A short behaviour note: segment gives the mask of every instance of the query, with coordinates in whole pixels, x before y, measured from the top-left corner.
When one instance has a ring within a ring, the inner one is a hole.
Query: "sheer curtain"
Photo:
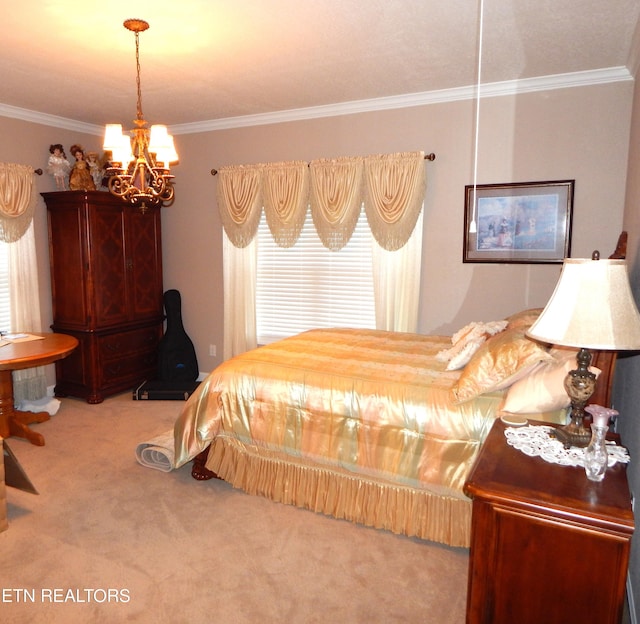
[[[40,314],[40,305],[35,242],[33,222],[19,241],[9,244],[9,266],[12,331],[43,332]],[[26,400],[36,400],[45,396],[47,392],[45,367],[37,367],[13,372],[13,380],[14,398],[17,403]]]
[[[223,269],[224,291],[224,335],[223,356],[225,360],[256,347],[257,343],[256,312],[257,241],[256,237],[244,247],[236,247],[230,240],[227,234],[223,231]]]
[[[33,169],[24,165],[0,163],[0,240],[8,244],[9,268],[9,283],[11,314],[11,331],[42,332],[42,324],[40,316],[40,305],[33,217],[36,200]],[[44,367],[37,367],[13,372],[14,398],[16,402],[39,399],[46,395],[46,376]]]
[[[387,251],[376,243],[372,244],[374,289],[376,321],[376,329],[416,333],[418,324],[419,297],[421,278],[421,266],[423,227],[422,212],[416,222],[414,230],[403,247],[395,251]]]
[[[262,164],[253,166],[229,166],[220,169],[217,196],[219,210],[223,224],[224,335],[223,356],[225,360],[257,346],[256,331],[255,302],[257,262],[256,235],[262,207]]]
[[[426,174],[423,151],[374,156],[365,159],[365,209],[373,235],[377,243],[373,248],[375,306],[377,329],[410,332],[417,332],[421,268],[422,240],[422,215],[426,183]]]

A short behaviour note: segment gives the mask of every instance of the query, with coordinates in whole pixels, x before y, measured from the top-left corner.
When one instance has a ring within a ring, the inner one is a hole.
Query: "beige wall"
[[[436,161],[426,163],[428,179],[424,225],[424,250],[419,329],[423,333],[450,333],[468,321],[500,318],[523,307],[545,305],[559,274],[559,265],[487,265],[462,263],[464,186],[473,182],[474,105],[470,101],[178,136],[175,141],[182,160],[176,170],[176,204],[163,213],[165,287],[182,291],[184,324],[195,342],[201,371],[210,371],[221,359],[208,356],[208,344],[215,344],[220,355],[223,334],[222,313],[221,227],[215,200],[216,179],[210,175],[210,169],[230,164],[371,154],[420,149],[436,153]],[[478,183],[565,179],[576,179],[572,256],[588,256],[596,248],[607,251],[613,248],[622,225],[632,82],[486,99],[481,104]]]
[[[487,265],[462,263],[464,186],[473,182],[473,142],[475,106],[471,101],[463,101],[427,106],[176,136],[181,161],[176,172],[176,203],[163,211],[163,256],[165,289],[176,288],[182,293],[184,324],[197,349],[200,371],[210,371],[221,361],[223,329],[221,226],[215,200],[216,179],[210,175],[211,168],[232,164],[369,154],[421,149],[436,153],[436,161],[426,163],[428,179],[424,225],[425,234],[419,329],[423,333],[450,333],[468,321],[497,319],[526,306],[543,306],[556,283],[559,265]],[[485,99],[481,103],[478,183],[563,179],[576,179],[573,238],[573,256],[589,255],[594,248],[612,249],[622,225],[628,139],[633,85],[628,82]],[[86,150],[99,148],[101,137],[0,117],[0,160],[45,167],[50,143],[82,142]],[[35,221],[41,283],[43,328],[52,323],[45,208],[40,201]],[[54,190],[52,179],[47,175],[37,178],[38,192]],[[216,344],[218,357],[209,357],[209,344]]]

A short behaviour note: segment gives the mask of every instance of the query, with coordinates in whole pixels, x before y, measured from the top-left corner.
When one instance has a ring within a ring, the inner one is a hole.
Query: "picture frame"
[[[471,185],[465,186],[465,207],[463,263],[562,263],[570,254],[572,217],[575,180],[550,181]]]

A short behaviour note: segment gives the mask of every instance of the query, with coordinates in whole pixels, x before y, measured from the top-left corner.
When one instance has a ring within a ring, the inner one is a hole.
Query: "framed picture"
[[[570,254],[572,213],[575,180],[557,181],[495,184],[471,185],[465,186],[464,262],[501,263],[560,263]]]

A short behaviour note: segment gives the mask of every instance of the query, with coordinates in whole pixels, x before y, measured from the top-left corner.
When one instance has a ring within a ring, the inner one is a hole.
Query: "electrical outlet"
[[[209,349],[209,355],[213,357],[215,357],[217,353],[217,349],[215,344],[210,344]]]

